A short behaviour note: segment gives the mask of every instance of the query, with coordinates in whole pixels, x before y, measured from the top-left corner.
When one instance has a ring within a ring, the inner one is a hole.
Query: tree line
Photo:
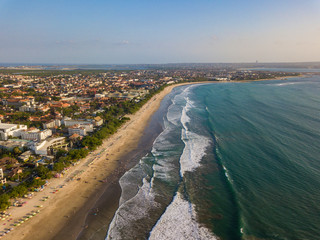
[[[142,106],[156,94],[163,90],[166,86],[162,85],[156,89],[152,89],[144,98],[140,100],[134,99],[121,102],[104,109],[105,111],[98,114],[104,121],[104,124],[97,130],[93,133],[84,137],[83,139],[76,144],[74,148],[69,151],[61,149],[56,152],[54,164],[47,167],[41,165],[29,171],[29,178],[17,186],[13,187],[7,184],[3,186],[2,193],[0,196],[0,210],[6,210],[10,205],[10,198],[15,198],[22,197],[29,192],[44,185],[46,180],[52,178],[55,173],[61,173],[66,168],[87,156],[92,151],[96,149],[103,143],[103,140],[109,137],[117,131],[126,121],[131,120],[124,115],[128,114],[133,114],[139,110]]]

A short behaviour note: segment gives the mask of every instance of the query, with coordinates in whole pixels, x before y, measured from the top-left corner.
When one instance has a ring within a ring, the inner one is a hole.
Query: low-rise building
[[[92,124],[92,121],[94,121],[90,119],[88,120],[76,120],[64,118],[63,123],[66,127],[68,127],[79,124],[80,125]]]
[[[61,121],[58,119],[55,119],[51,120],[45,123],[43,123],[43,128],[46,129],[50,129],[58,127],[62,126],[61,125]]]
[[[95,94],[95,98],[101,98],[105,97],[105,94]]]
[[[94,126],[97,126],[95,127],[100,126],[103,124],[103,119],[100,117],[98,116],[93,119],[94,121]]]
[[[28,105],[24,105],[19,107],[19,111],[26,112],[35,112],[37,111],[37,107],[38,106],[34,105],[26,104]]]
[[[19,111],[26,112],[34,112],[38,111],[45,112],[49,110],[50,109],[49,106],[41,104],[37,105],[38,104],[32,104],[28,102],[28,103],[24,105],[19,107]]]
[[[8,140],[9,136],[16,137],[20,137],[22,131],[27,129],[27,126],[25,125],[12,124],[0,123],[0,140],[4,140],[4,141]]]
[[[0,182],[1,184],[5,184],[6,182],[6,178],[4,176],[3,170],[4,169],[0,168]]]
[[[52,131],[50,129],[46,129],[42,131],[41,131],[38,129],[29,129],[31,130],[26,130],[21,132],[21,139],[23,139],[33,141],[40,141],[44,140],[49,137],[52,136]]]
[[[15,148],[17,147],[21,150],[28,147],[30,143],[30,141],[18,139],[10,139],[6,141],[0,141],[0,148],[2,148],[11,151]]]
[[[27,151],[25,152],[20,155],[19,155],[18,159],[24,162],[28,161],[32,155],[32,152],[31,151]]]
[[[45,156],[49,155],[53,155],[55,151],[56,151],[59,149],[65,149],[67,148],[67,144],[65,140],[65,137],[59,137],[55,138],[50,138],[39,143],[34,142],[34,143],[31,147],[31,148],[35,153],[36,154],[41,155],[45,155]]]
[[[81,125],[77,124],[78,125],[74,125],[68,128],[68,132],[69,136],[72,136],[73,134],[77,134],[81,136],[86,136],[87,134],[86,128],[85,127],[81,127]]]

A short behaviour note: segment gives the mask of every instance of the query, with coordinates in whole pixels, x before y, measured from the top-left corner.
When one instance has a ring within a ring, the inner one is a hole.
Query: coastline
[[[245,83],[250,82],[264,81],[273,80],[284,80],[284,81],[289,79],[291,78],[300,77],[304,77],[307,75],[303,74],[299,74],[301,75],[293,76],[284,76],[272,78],[261,79],[251,80],[240,80],[224,81],[218,81],[221,82],[247,82]]]
[[[22,208],[11,208],[8,212],[12,213],[12,218],[11,223],[17,222],[32,212],[38,210],[42,211],[32,218],[28,218],[28,222],[15,227],[13,231],[2,238],[4,239],[23,239],[27,240],[48,239],[76,239],[81,231],[86,228],[85,220],[91,209],[98,201],[104,193],[109,191],[112,195],[113,200],[110,204],[114,204],[112,208],[117,208],[118,202],[122,190],[116,187],[119,179],[125,171],[127,165],[128,168],[130,163],[123,160],[126,155],[133,152],[137,147],[147,125],[153,114],[159,109],[161,102],[165,96],[171,92],[174,87],[196,83],[182,83],[168,86],[162,91],[154,96],[136,113],[129,116],[130,120],[126,123],[113,135],[104,141],[102,145],[96,150],[92,152],[76,166],[71,168],[63,178],[54,179],[50,180],[50,185],[45,188],[42,192],[36,193],[34,197]],[[41,200],[48,196],[50,197],[47,201],[43,202]],[[68,181],[68,180],[77,174],[74,180]],[[40,209],[36,206],[42,206]]]
[[[14,210],[12,223],[26,214],[39,209],[41,213],[20,226],[14,228],[14,230],[2,239],[24,239],[28,240],[45,239],[86,239],[98,230],[88,226],[87,219],[94,218],[101,213],[95,206],[106,203],[101,201],[106,195],[110,196],[108,202],[109,206],[104,213],[104,218],[112,220],[113,215],[118,206],[118,202],[121,194],[121,190],[118,181],[125,171],[132,167],[131,159],[135,158],[134,154],[137,154],[136,159],[140,156],[136,151],[141,138],[154,113],[159,109],[162,99],[176,87],[191,84],[197,84],[195,81],[190,83],[183,83],[167,86],[163,91],[152,97],[136,114],[129,116],[131,120],[126,123],[112,136],[104,141],[102,146],[92,152],[76,166],[71,169],[63,178],[50,180],[51,184],[45,188],[43,192],[36,193],[35,197],[28,201],[27,205],[22,208],[14,208],[9,211]],[[80,180],[66,181],[77,173]],[[105,235],[107,229],[100,229],[100,237]],[[51,196],[46,202],[39,201],[46,196]],[[65,185],[62,190],[53,194],[55,190],[60,189],[60,185]],[[213,81],[211,82],[199,82],[198,84],[218,83]],[[278,79],[262,79],[256,81],[273,80]],[[44,205],[41,209],[34,206]],[[104,225],[109,224],[105,221]],[[131,155],[129,159],[127,155]]]

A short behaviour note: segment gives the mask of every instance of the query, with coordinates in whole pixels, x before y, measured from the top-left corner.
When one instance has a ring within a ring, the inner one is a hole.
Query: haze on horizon
[[[190,62],[253,62],[257,60],[261,62],[299,62],[320,61],[320,0],[264,0],[260,1],[252,0],[178,0],[174,1],[136,0],[109,1],[99,0],[87,1],[83,0],[53,1],[44,0],[40,1],[32,0],[0,0],[0,63],[7,63],[109,64],[169,63]]]

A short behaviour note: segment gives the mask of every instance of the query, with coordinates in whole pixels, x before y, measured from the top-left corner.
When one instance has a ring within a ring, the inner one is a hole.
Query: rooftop
[[[0,129],[9,129],[13,127],[17,126],[17,124],[12,124],[0,123]]]

